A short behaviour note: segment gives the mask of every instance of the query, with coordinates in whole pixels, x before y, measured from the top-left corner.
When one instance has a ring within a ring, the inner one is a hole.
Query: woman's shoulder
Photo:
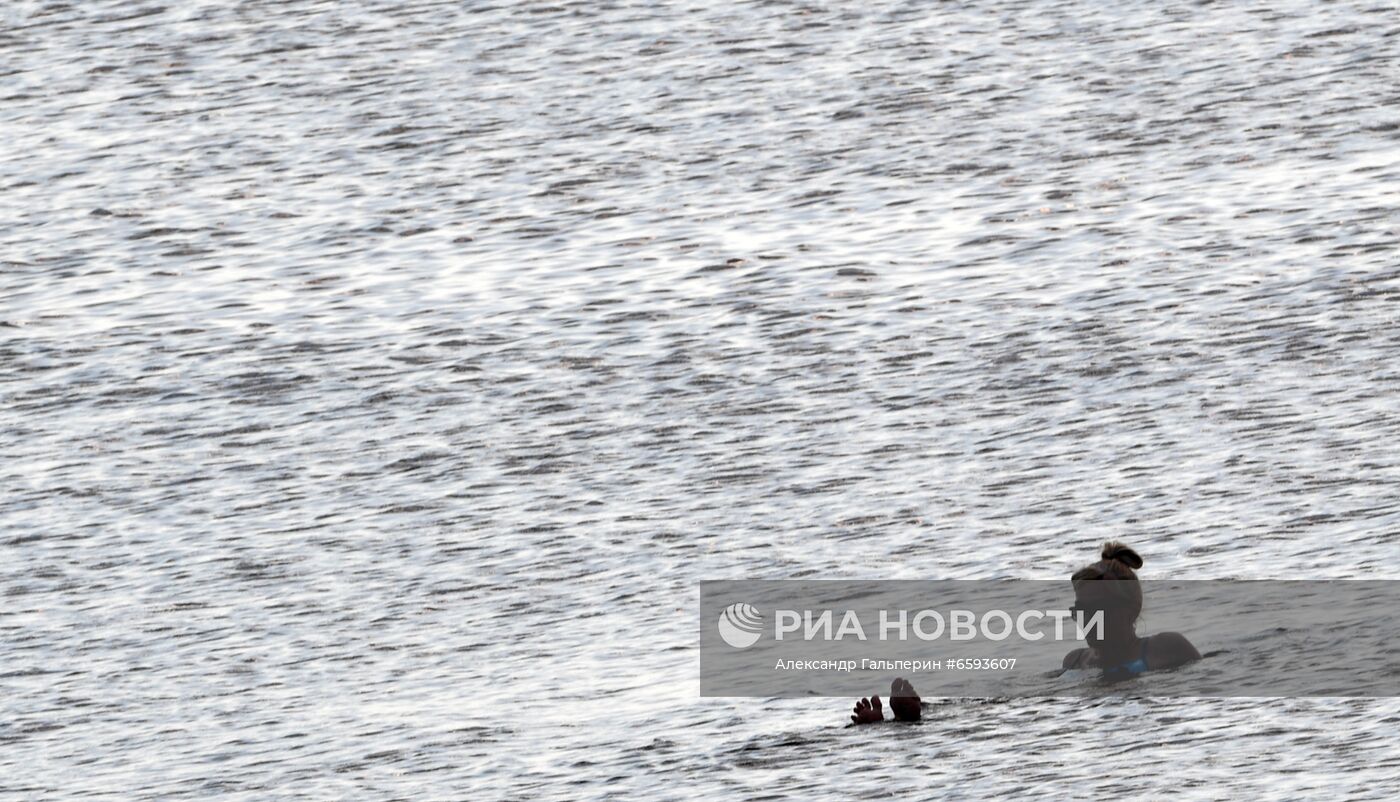
[[[1176,632],[1161,632],[1148,637],[1148,662],[1152,668],[1171,668],[1200,658],[1201,656],[1192,643],[1183,634]]]
[[[1087,647],[1080,647],[1069,652],[1064,658],[1062,662],[1062,669],[1068,670],[1089,667],[1091,661],[1094,656],[1093,650]]]

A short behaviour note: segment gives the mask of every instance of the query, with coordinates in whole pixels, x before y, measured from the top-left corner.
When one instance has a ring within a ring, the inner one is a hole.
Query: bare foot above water
[[[902,678],[897,678],[892,682],[889,705],[897,721],[914,722],[920,720],[922,703],[920,698],[910,682]]]
[[[883,721],[883,710],[879,695],[868,698],[861,698],[855,705],[851,719],[853,723],[858,724],[876,723]]]

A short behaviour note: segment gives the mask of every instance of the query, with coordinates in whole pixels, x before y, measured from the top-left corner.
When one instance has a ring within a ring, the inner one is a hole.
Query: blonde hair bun
[[[1121,562],[1134,570],[1141,568],[1143,564],[1143,559],[1134,549],[1118,541],[1110,541],[1103,544],[1101,555],[1103,560],[1115,560]]]

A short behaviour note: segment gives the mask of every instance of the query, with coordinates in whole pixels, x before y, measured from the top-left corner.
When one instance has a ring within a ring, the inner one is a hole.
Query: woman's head
[[[1135,550],[1117,541],[1110,541],[1103,545],[1100,560],[1077,571],[1071,577],[1076,596],[1076,608],[1086,611],[1086,618],[1099,611],[1104,611],[1106,634],[1111,637],[1116,632],[1131,631],[1142,610],[1142,592],[1135,570],[1143,565],[1143,560]],[[1100,639],[1090,637],[1091,646]]]

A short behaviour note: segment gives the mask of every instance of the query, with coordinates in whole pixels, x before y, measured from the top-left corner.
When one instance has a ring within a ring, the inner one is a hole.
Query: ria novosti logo
[[[718,629],[721,637],[729,646],[740,649],[751,647],[760,637],[763,620],[762,614],[751,605],[744,603],[735,603],[724,609],[719,618]]]

